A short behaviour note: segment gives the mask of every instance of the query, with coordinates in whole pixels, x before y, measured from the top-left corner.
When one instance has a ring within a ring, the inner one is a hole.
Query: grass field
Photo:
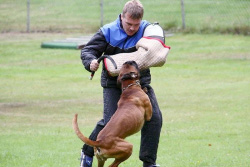
[[[30,31],[33,32],[84,32],[93,33],[99,28],[101,20],[100,0],[76,0],[72,1],[64,0],[30,0]],[[250,0],[211,0],[207,1],[195,0],[184,0],[186,32],[196,32],[209,33],[213,32],[220,33],[232,33],[250,35]],[[166,30],[179,31],[182,29],[182,20],[180,0],[142,0],[145,10],[145,14],[144,19],[153,22],[158,21]],[[27,0],[0,0],[0,32],[26,32],[27,7]],[[103,0],[104,5],[103,10],[103,20],[104,24],[111,22],[121,13],[123,5],[128,0]]]
[[[163,167],[247,167],[250,163],[250,109],[250,37],[225,35],[186,35],[176,34],[172,37],[167,38],[166,43],[172,47],[167,63],[161,68],[152,68],[152,85],[155,90],[163,115],[164,122],[162,130],[157,162]],[[77,36],[80,34],[30,34],[8,33],[0,35],[0,167],[24,166],[29,167],[79,166],[78,160],[82,143],[73,132],[71,123],[74,113],[79,113],[79,124],[84,134],[89,135],[97,122],[102,116],[102,90],[100,86],[100,70],[92,81],[88,80],[89,73],[84,70],[79,57],[79,50],[40,49],[41,41]],[[128,138],[134,145],[133,155],[120,167],[140,167],[141,163],[138,159],[140,133]]]

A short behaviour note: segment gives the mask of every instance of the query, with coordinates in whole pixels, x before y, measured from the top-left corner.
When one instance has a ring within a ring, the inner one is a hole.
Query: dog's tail
[[[95,141],[91,140],[83,135],[80,130],[78,126],[77,120],[78,114],[75,114],[75,115],[72,122],[73,128],[77,136],[86,144],[93,147],[99,147],[100,145],[101,144],[97,141]]]

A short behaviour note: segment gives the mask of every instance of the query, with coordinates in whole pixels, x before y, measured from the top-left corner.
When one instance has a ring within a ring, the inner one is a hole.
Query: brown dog
[[[124,140],[126,137],[136,133],[136,132],[140,131],[144,124],[145,120],[148,121],[152,118],[152,107],[149,99],[147,95],[141,88],[139,81],[139,70],[137,65],[133,60],[128,62],[124,63],[120,71],[117,82],[120,84],[123,92],[118,103],[118,107],[115,113],[107,124],[103,129],[98,135],[96,141],[93,141],[84,136],[80,131],[78,127],[77,120],[77,113],[73,120],[73,126],[75,131],[77,135],[82,141],[88,145],[92,146],[95,150],[95,154],[98,160],[98,167],[103,167],[105,162],[107,158],[115,158],[115,161],[109,167],[116,167],[131,156],[132,152],[133,145]]]

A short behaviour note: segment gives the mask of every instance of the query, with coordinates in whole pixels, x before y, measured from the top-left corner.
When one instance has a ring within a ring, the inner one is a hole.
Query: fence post
[[[101,28],[103,25],[103,17],[104,13],[103,8],[103,0],[101,0],[100,4],[101,10]]]
[[[185,15],[184,4],[184,0],[181,0],[181,4],[182,16],[182,27],[184,30],[186,26],[185,25]]]
[[[27,0],[27,15],[26,28],[26,32],[29,33],[30,31],[30,0]]]

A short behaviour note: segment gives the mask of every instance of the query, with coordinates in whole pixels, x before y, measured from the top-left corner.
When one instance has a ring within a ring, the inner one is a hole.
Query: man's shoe
[[[143,162],[143,167],[160,167],[160,165],[158,164],[153,164],[145,162]]]
[[[88,156],[84,154],[85,153],[81,151],[80,166],[81,167],[92,167],[93,157]]]

